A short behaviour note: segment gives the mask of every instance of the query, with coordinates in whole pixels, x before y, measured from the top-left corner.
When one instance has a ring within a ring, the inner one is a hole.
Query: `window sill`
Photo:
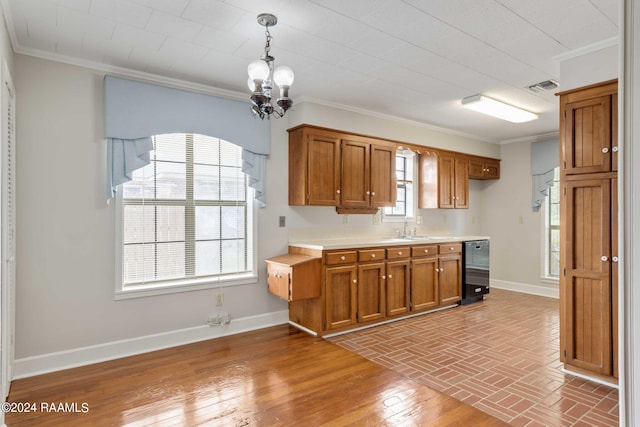
[[[162,295],[203,290],[225,287],[249,284],[253,284],[258,282],[258,276],[252,273],[241,275],[231,276],[221,280],[210,279],[202,280],[184,280],[152,285],[141,285],[127,286],[126,289],[116,289],[114,300],[122,300]]]

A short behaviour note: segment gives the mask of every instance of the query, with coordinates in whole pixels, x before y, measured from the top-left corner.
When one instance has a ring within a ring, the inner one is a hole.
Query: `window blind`
[[[154,150],[150,152],[150,164],[133,172],[132,181],[123,184],[123,287],[185,279],[210,278],[249,272],[252,268],[251,244],[247,241],[248,212],[246,175],[242,171],[241,148],[221,139],[195,134],[167,134],[153,136]]]

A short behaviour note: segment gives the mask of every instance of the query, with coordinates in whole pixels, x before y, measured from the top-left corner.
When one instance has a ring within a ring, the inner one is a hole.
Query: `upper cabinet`
[[[396,148],[401,146],[406,148],[407,144],[380,138],[376,138],[308,125],[300,125],[289,130],[289,205],[336,206],[339,213],[375,213],[378,208],[396,205]],[[418,208],[469,208],[469,179],[498,179],[500,175],[500,160],[408,144],[414,151],[419,153]]]
[[[561,95],[560,102],[561,126],[563,134],[561,149],[563,174],[569,175],[617,171],[617,154],[618,150],[616,129],[617,117],[617,82],[610,82],[601,86],[591,87],[581,91],[568,92]]]
[[[479,179],[498,179],[500,163],[498,159],[483,158],[456,153],[429,149],[419,154],[419,170],[418,203],[419,208],[463,209],[469,207],[468,199],[469,189],[468,183],[470,178]],[[474,176],[471,172],[471,165],[482,165]]]
[[[469,157],[469,179],[478,179],[482,180],[489,179],[499,179],[500,175],[500,161],[496,159],[477,157]]]
[[[304,125],[289,130],[289,205],[333,206],[351,208],[375,208],[394,205],[396,196],[395,171],[395,145],[387,141]]]

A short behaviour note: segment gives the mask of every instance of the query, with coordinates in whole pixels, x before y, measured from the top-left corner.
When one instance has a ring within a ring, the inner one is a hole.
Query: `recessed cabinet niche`
[[[378,207],[393,206],[396,198],[395,165],[395,144],[385,140],[305,125],[289,129],[289,205],[330,206],[359,209],[373,208],[372,214]]]

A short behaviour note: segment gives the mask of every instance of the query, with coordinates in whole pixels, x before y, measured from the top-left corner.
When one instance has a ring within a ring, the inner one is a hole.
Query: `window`
[[[255,282],[253,251],[253,211],[245,174],[241,170],[241,148],[226,141],[202,135],[184,134],[155,135],[150,164],[134,172],[132,180],[124,184],[119,194],[117,210],[121,213],[117,246],[119,267],[116,294],[130,294],[126,297],[206,288],[239,280],[246,284],[248,278]]]
[[[396,204],[392,207],[384,207],[383,212],[386,219],[403,218],[407,217],[411,218],[415,217],[414,182],[415,158],[412,152],[406,150],[396,154],[396,171],[397,191]]]
[[[549,190],[549,194],[545,201],[545,225],[544,230],[545,250],[545,267],[544,276],[551,278],[559,278],[559,261],[560,251],[559,247],[560,241],[560,196],[559,173],[559,167],[554,168],[554,183]]]

